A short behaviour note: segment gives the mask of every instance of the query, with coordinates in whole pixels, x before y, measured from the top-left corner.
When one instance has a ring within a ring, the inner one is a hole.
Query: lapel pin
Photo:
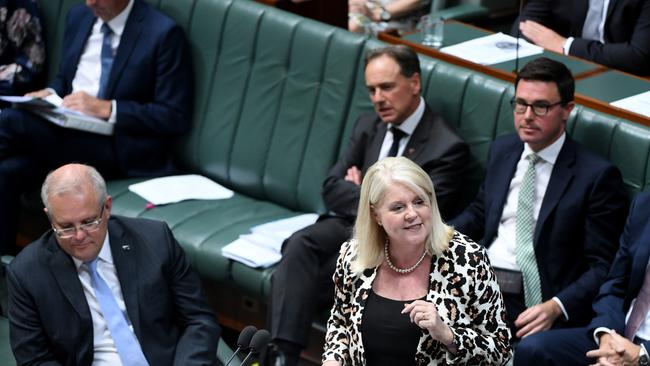
[[[130,251],[131,250],[131,246],[129,244],[126,244],[122,245],[122,250],[126,251]]]

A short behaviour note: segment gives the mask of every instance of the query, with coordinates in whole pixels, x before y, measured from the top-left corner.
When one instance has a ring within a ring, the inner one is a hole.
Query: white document
[[[178,202],[185,200],[194,199],[210,200],[231,198],[234,194],[232,190],[230,190],[207,178],[199,175],[179,175],[153,179],[130,185],[129,190],[142,197],[150,203],[156,205],[160,205]]]
[[[443,48],[439,51],[476,63],[486,65],[490,65],[516,59],[517,55],[517,38],[501,33],[496,33],[490,35],[478,38]],[[543,53],[543,48],[532,44],[522,39],[519,39],[519,50],[518,57],[521,58]]]
[[[650,117],[650,91],[648,91],[643,93],[621,99],[610,103],[612,105],[619,108],[628,110],[635,113],[646,116],[646,117]]]
[[[38,98],[22,96],[0,96],[0,100],[13,103],[15,107],[21,108],[29,111],[61,127],[75,129],[105,135],[113,135],[114,125],[102,119],[87,115],[83,113],[62,107],[62,100],[57,94],[53,93],[44,98]]]
[[[241,237],[222,248],[222,253],[225,257],[242,263],[250,267],[257,268],[267,268],[280,261],[281,257],[281,254],[272,249],[257,245]]]
[[[281,247],[283,242],[295,232],[316,222],[318,215],[311,213],[296,216],[263,224],[251,228],[251,233],[242,235],[236,240],[222,248],[222,254],[226,257],[241,262],[248,266],[257,268],[258,267],[266,268],[280,261],[281,257]]]

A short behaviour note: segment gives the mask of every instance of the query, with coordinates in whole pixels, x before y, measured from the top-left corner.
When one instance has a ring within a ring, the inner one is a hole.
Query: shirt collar
[[[115,35],[121,37],[123,32],[129,15],[133,7],[134,0],[130,0],[128,4],[123,11],[116,16],[107,23]],[[98,22],[103,23],[100,18]]]
[[[555,141],[550,145],[539,151],[535,153],[546,162],[554,165],[556,161],[562,147],[566,139],[566,132],[563,132],[561,136]],[[533,152],[533,151],[526,142],[524,145],[523,157],[527,156]]]
[[[101,260],[112,264],[113,260],[112,253],[110,249],[109,239],[109,235],[108,231],[107,231],[102,247],[97,257],[101,259]],[[78,271],[80,267],[80,266],[84,264],[82,261],[74,257],[72,257],[73,260],[77,269]]]
[[[422,97],[420,97],[420,101],[416,110],[399,125],[390,125],[394,126],[409,136],[413,134],[414,131],[418,125],[424,113],[425,107],[425,103]]]

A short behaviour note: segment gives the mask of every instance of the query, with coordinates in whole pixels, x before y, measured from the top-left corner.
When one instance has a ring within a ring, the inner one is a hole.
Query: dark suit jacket
[[[116,100],[115,150],[122,173],[131,176],[141,176],[165,174],[171,172],[171,140],[190,129],[192,102],[192,71],[187,43],[182,29],[169,18],[140,0],[135,0],[132,10],[126,23],[108,80],[106,99]],[[72,83],[79,61],[96,18],[87,6],[80,4],[70,9],[67,18],[63,44],[65,45],[58,74],[51,86],[59,95],[64,96],[72,92]]]
[[[521,19],[525,20],[530,19],[538,22],[552,29],[564,37],[576,37],[569,50],[570,55],[587,59],[607,66],[642,75],[650,75],[650,0],[610,0],[604,27],[604,44],[597,41],[581,39],[582,31],[589,6],[589,0],[530,0],[522,12]]]
[[[605,327],[616,330],[620,334],[624,334],[625,324],[625,318],[632,302],[638,295],[644,280],[650,255],[650,192],[645,192],[637,195],[631,206],[630,213],[627,220],[624,231],[620,239],[620,246],[606,281],[601,288],[599,294],[594,302],[593,307],[596,315],[589,327],[592,331],[599,327]],[[650,342],[645,342],[645,347],[650,350]]]
[[[405,148],[403,155],[421,166],[430,176],[433,182],[439,208],[444,218],[450,217],[454,212],[462,179],[469,161],[469,148],[445,121],[426,107],[422,118]],[[323,187],[323,196],[326,207],[332,212],[350,219],[356,217],[360,191],[360,187],[344,179],[348,168],[356,165],[364,174],[370,166],[376,162],[388,126],[376,114],[372,113],[360,117],[356,123],[345,153],[331,169]]]
[[[534,236],[535,253],[539,269],[543,301],[556,296],[561,300],[569,316],[569,324],[586,325],[591,316],[590,304],[604,281],[617,248],[616,241],[622,229],[628,203],[623,191],[621,174],[617,168],[609,162],[587,151],[567,136],[553,169],[540,210]],[[516,133],[497,138],[492,144],[488,160],[485,179],[474,202],[450,222],[459,231],[488,247],[495,239],[512,178],[524,146]]]
[[[212,313],[202,294],[199,278],[192,270],[187,259],[165,223],[149,220],[112,217],[109,222],[109,236],[113,258],[128,314],[149,365],[213,365],[220,330]],[[39,239],[25,248],[8,267],[10,337],[13,350],[19,365],[91,365],[93,358],[93,327],[91,315],[73,260],[60,248],[51,229]]]

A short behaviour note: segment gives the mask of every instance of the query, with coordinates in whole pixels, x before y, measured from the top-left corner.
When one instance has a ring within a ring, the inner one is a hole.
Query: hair
[[[383,250],[387,236],[386,232],[375,220],[374,210],[381,202],[390,186],[394,184],[402,184],[424,200],[431,210],[431,230],[425,242],[425,249],[430,256],[438,255],[448,248],[449,242],[453,234],[453,229],[444,223],[439,212],[432,181],[426,172],[412,161],[404,157],[388,157],[373,164],[366,173],[362,183],[358,211],[353,236],[357,244],[357,255],[352,264],[352,270],[358,274],[368,268],[377,267],[383,260],[384,254]]]
[[[560,96],[562,105],[566,105],[574,100],[575,82],[570,70],[562,63],[545,57],[540,57],[529,62],[518,72],[515,82],[515,89],[520,80],[535,81],[554,82],[557,86],[558,92]]]
[[[41,188],[41,199],[48,212],[52,212],[49,203],[49,197],[56,195],[61,195],[65,193],[82,193],[85,186],[88,182],[96,194],[98,199],[97,205],[100,206],[106,201],[108,195],[105,181],[98,171],[92,166],[81,164],[74,164],[79,168],[72,172],[68,172],[62,173],[59,169],[49,172]]]
[[[391,58],[400,66],[400,74],[408,78],[412,76],[416,73],[421,74],[420,63],[417,54],[409,47],[402,45],[396,45],[394,46],[388,46],[379,48],[371,49],[366,53],[365,60],[365,68],[373,60],[382,56],[386,56]]]

